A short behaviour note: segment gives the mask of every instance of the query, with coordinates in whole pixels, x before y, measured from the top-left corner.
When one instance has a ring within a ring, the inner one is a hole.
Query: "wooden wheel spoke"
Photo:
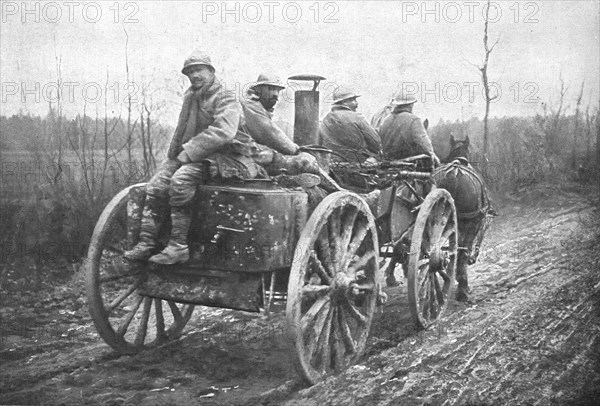
[[[457,233],[453,224],[449,224],[451,225],[447,225],[446,229],[443,232],[441,236],[441,240],[444,241],[448,240],[448,239],[451,235]]]
[[[345,248],[349,245],[353,230],[356,219],[359,212],[357,207],[353,206],[346,210],[342,220],[341,246]]]
[[[428,298],[429,295],[427,295],[427,299],[423,300],[423,307],[422,314],[425,319],[429,319],[428,314],[429,314],[430,306],[430,301],[428,300],[429,296]]]
[[[367,236],[370,230],[368,222],[364,222],[359,226],[357,230],[354,234],[348,247],[348,250],[346,256],[347,258],[351,258],[356,252],[363,242]]]
[[[332,255],[334,263],[338,263],[341,258],[343,248],[341,244],[341,237],[340,214],[340,208],[338,208],[330,214],[327,224],[328,237],[329,241],[330,251]]]
[[[332,326],[333,316],[335,312],[334,307],[329,307],[325,320],[324,324],[317,341],[316,349],[317,353],[314,355],[320,355],[320,363],[321,369],[325,372],[331,368],[331,362],[330,341],[330,337]]]
[[[367,317],[360,312],[354,305],[347,301],[344,301],[343,305],[344,309],[348,314],[350,316],[357,321],[357,322],[361,327],[365,327],[366,326],[368,321]]]
[[[325,328],[329,328],[327,321],[331,312],[331,307],[328,302],[326,305],[322,307],[318,313],[314,323],[312,323],[312,328],[310,329],[308,328],[303,331],[303,336],[305,336],[305,343],[308,342],[308,346],[307,351],[312,360],[316,354],[316,350],[318,349],[318,340],[322,335]]]
[[[428,295],[427,286],[429,278],[429,274],[428,270],[427,270],[423,272],[423,276],[419,284],[419,296],[418,296],[420,300],[422,299],[424,300],[427,296]]]
[[[140,286],[141,282],[141,280],[137,280],[116,298],[105,308],[107,314],[111,312],[118,306],[128,297]]]
[[[300,321],[300,327],[303,332],[308,328],[311,327],[314,323],[319,312],[325,307],[327,307],[330,301],[330,296],[325,296],[316,300],[309,309],[302,317]]]
[[[450,281],[450,277],[444,270],[438,269],[437,272],[443,279],[445,283],[451,282]]]
[[[324,294],[329,293],[330,289],[331,290],[330,286],[326,285],[306,285],[302,287],[302,294],[313,294],[311,295],[318,294]]]
[[[116,332],[117,335],[122,338],[125,334],[135,315],[141,304],[144,299],[144,297],[143,296],[139,296],[136,301],[136,302],[124,321],[118,328]]]
[[[434,285],[435,297],[438,303],[442,304],[445,300],[445,296],[441,285],[437,275],[433,275]]]
[[[177,303],[175,302],[169,301],[167,302],[170,308],[176,323],[180,323],[183,318],[182,314],[180,310],[177,306]]]
[[[325,234],[327,230],[323,229],[321,233],[317,238],[315,242],[316,253],[318,258],[319,258],[330,276],[332,276],[337,272],[337,268],[331,257],[330,247],[328,241],[328,236],[322,234]]]
[[[156,321],[156,330],[157,338],[162,339],[166,338],[165,327],[164,318],[162,306],[162,300],[154,298]]]
[[[356,343],[352,335],[345,312],[340,310],[338,313],[339,317],[339,321],[340,329],[343,341],[348,353],[355,354],[356,352]]]
[[[357,289],[367,291],[373,291],[375,288],[376,287],[375,283],[371,282],[368,282],[364,283],[355,285]]]
[[[147,333],[148,323],[152,302],[152,298],[148,297],[144,297],[142,313],[135,339],[135,345],[143,345]]]
[[[355,273],[360,270],[364,268],[373,258],[377,259],[378,256],[377,256],[376,252],[372,251],[368,251],[368,252],[357,260],[358,261],[351,262],[349,268],[353,268]]]
[[[435,275],[430,275],[429,290],[430,313],[431,318],[435,319],[437,317],[438,303],[439,305],[438,300],[436,292],[435,284],[436,280],[437,279]]]
[[[311,258],[316,267],[314,268],[316,272],[323,282],[327,284],[331,284],[331,274],[327,271],[318,257],[314,251],[313,252],[312,250],[310,259]]]
[[[344,365],[344,355],[345,351],[339,320],[339,314],[342,309],[336,308],[336,313],[333,318],[332,326],[333,334],[333,341],[332,345],[333,349],[333,369],[337,371],[341,370]]]

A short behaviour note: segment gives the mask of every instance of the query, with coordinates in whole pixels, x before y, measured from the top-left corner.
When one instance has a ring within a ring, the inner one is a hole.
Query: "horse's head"
[[[469,148],[470,142],[468,135],[465,140],[455,140],[454,136],[452,133],[450,136],[450,153],[444,161],[446,163],[454,161],[455,159],[462,158],[466,159],[468,161],[470,158]]]

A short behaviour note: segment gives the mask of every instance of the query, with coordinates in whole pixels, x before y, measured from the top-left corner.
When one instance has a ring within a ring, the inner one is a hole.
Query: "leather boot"
[[[161,209],[159,200],[154,197],[148,196],[143,210],[139,238],[139,242],[131,249],[124,252],[123,257],[129,260],[146,260],[153,255],[156,251],[157,244],[156,240],[161,226],[164,221],[164,215],[165,209]]]
[[[164,250],[160,253],[151,257],[149,261],[153,263],[164,265],[172,265],[180,263],[186,263],[189,259],[189,250],[187,242],[187,237],[191,222],[191,209],[180,207],[172,207],[171,214],[172,227],[170,240]]]

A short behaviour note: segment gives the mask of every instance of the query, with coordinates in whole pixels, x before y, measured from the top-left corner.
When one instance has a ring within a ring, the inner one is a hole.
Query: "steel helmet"
[[[406,105],[415,103],[417,100],[414,95],[405,93],[402,89],[401,91],[397,92],[393,99],[391,103],[393,105]]]
[[[345,88],[338,88],[333,94],[333,104],[338,104],[346,100],[356,98],[361,96],[357,94],[349,89]]]
[[[284,89],[285,87],[281,82],[279,77],[277,75],[270,73],[261,73],[258,77],[256,83],[251,86],[251,88],[254,88],[260,85],[265,85],[272,86],[277,88]]]
[[[184,65],[181,71],[184,74],[186,74],[187,69],[193,66],[202,65],[209,66],[214,72],[215,68],[212,64],[210,56],[204,52],[198,50],[195,51],[185,60]]]

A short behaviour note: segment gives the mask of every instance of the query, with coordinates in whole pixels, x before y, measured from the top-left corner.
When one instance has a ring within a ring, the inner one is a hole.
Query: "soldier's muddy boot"
[[[132,249],[125,251],[123,255],[125,259],[132,260],[146,260],[156,253],[157,244],[156,240],[161,226],[164,220],[164,210],[160,210],[158,199],[148,196],[143,211],[139,236],[139,241]]]
[[[469,296],[470,290],[468,283],[467,266],[470,257],[469,253],[464,250],[459,250],[457,261],[456,279],[458,284],[456,295],[456,300],[460,302],[465,302],[470,303],[471,301]]]
[[[187,242],[187,237],[191,222],[191,212],[188,208],[173,207],[171,216],[172,226],[170,239],[164,250],[160,253],[151,257],[149,261],[153,263],[164,265],[171,265],[188,262],[189,258],[189,250]]]

